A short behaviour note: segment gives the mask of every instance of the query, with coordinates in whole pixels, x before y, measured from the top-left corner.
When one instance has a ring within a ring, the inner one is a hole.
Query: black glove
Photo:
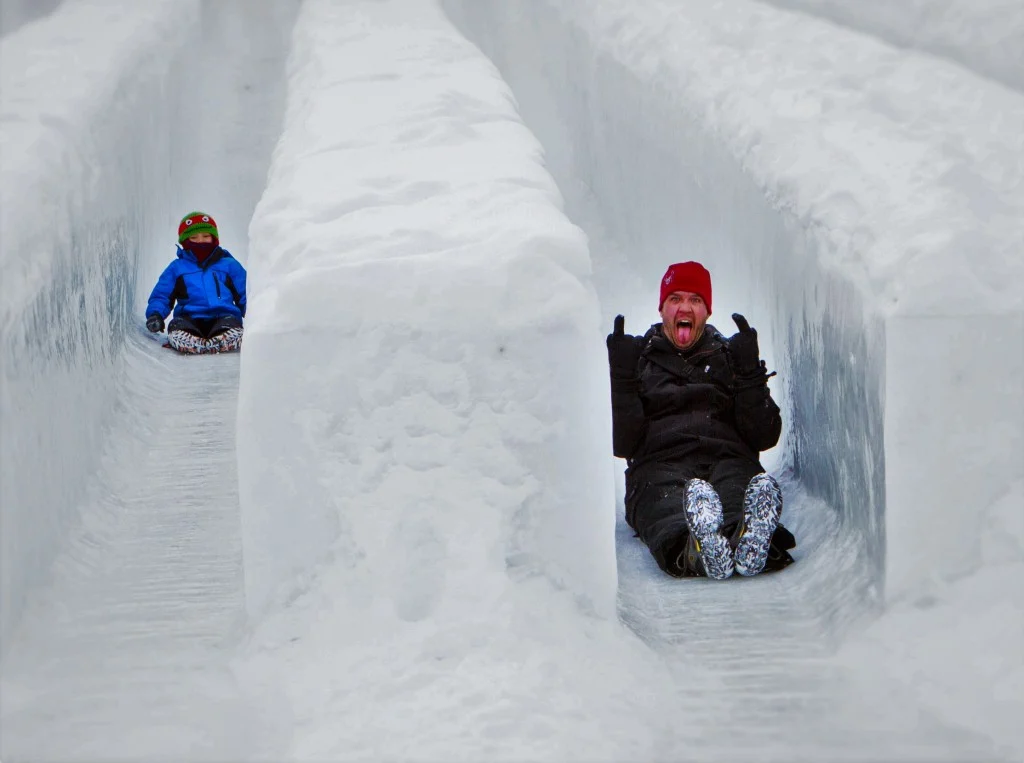
[[[764,367],[760,361],[757,334],[756,330],[750,327],[745,317],[740,314],[733,314],[732,317],[737,326],[739,331],[728,340],[727,348],[731,366],[735,375],[741,377],[763,377],[765,373]]]
[[[608,335],[606,339],[611,377],[615,379],[636,379],[638,375],[638,366],[643,347],[634,336],[624,334],[624,316],[619,315],[615,318],[613,333]]]
[[[155,333],[162,331],[165,327],[164,320],[159,314],[153,314],[147,317],[146,326],[149,331]]]

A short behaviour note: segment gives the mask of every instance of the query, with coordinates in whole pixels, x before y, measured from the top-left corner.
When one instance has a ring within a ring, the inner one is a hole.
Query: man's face
[[[703,333],[708,317],[707,308],[702,298],[694,293],[677,291],[668,295],[660,311],[665,335],[674,346],[681,350],[689,349],[697,342]]]

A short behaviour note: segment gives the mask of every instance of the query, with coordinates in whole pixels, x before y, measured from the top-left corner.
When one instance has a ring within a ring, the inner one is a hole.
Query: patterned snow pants
[[[240,349],[243,333],[243,325],[241,320],[233,316],[227,316],[211,319],[199,319],[176,315],[168,326],[168,344],[177,351],[188,354],[209,354],[234,351]]]

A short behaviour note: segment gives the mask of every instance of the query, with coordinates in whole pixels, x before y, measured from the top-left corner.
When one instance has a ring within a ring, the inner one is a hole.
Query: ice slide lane
[[[933,715],[883,675],[868,675],[865,683],[854,684],[848,670],[833,659],[837,643],[871,612],[881,570],[855,523],[841,523],[837,510],[808,495],[806,488],[784,469],[780,475],[787,503],[783,519],[798,537],[797,564],[777,575],[719,583],[703,580],[676,581],[661,574],[646,549],[624,523],[620,496],[617,538],[620,618],[661,657],[679,692],[670,701],[687,729],[679,735],[680,756],[689,759],[885,760],[1000,760],[990,741]],[[636,107],[644,118],[622,121],[616,115],[638,105],[628,93],[658,88],[635,78],[613,56],[587,46],[586,34],[549,8],[520,14],[453,0],[443,4],[457,26],[493,60],[515,94],[523,119],[546,148],[546,162],[564,195],[567,213],[588,235],[602,315],[610,316],[650,300],[640,284],[656,279],[664,269],[664,248],[683,236],[656,227],[668,219],[698,225],[684,237],[720,249],[723,237],[713,227],[730,224],[725,212],[687,215],[676,208],[690,198],[706,203],[721,185],[728,202],[743,215],[747,177],[676,125],[651,123],[666,112]],[[715,183],[689,194],[684,178],[711,173]],[[856,423],[825,419],[813,424],[847,430]],[[523,55],[522,39],[551,55]],[[732,328],[727,313],[715,322],[728,334]],[[785,385],[777,382],[772,390],[785,394]],[[696,147],[691,157],[684,149],[691,141]],[[791,359],[779,367],[796,367]]]
[[[83,424],[102,445],[80,494],[68,494],[64,513],[75,518],[61,531],[49,581],[33,584],[5,650],[0,701],[0,757],[4,761],[220,761],[282,756],[291,732],[283,716],[263,714],[268,693],[248,690],[231,671],[244,618],[241,533],[235,447],[235,425],[240,356],[183,357],[163,348],[137,325],[154,279],[174,254],[174,225],[180,212],[198,206],[216,212],[225,246],[246,263],[245,230],[264,183],[284,101],[283,70],[295,3],[216,0],[173,9],[176,21],[198,22],[212,37],[199,56],[162,30],[166,7],[144,8],[110,33],[124,48],[137,49],[115,35],[159,40],[168,68],[150,78],[116,58],[95,60],[89,45],[74,46],[82,29],[104,23],[112,4],[78,4],[39,23],[38,38],[62,40],[53,56],[80,53],[84,71],[74,96],[94,98],[99,114],[115,116],[119,131],[70,117],[61,138],[73,145],[81,133],[97,139],[99,160],[87,153],[104,185],[75,186],[75,176],[54,178],[44,163],[25,169],[39,187],[51,183],[79,206],[66,216],[75,230],[72,262],[90,263],[90,225],[117,207],[146,225],[128,226],[115,243],[128,249],[124,256],[96,263],[86,280],[74,272],[49,286],[56,294],[39,320],[51,326],[78,321],[82,332],[112,337],[103,359],[79,342],[77,355],[32,345],[32,369],[59,377],[101,374],[104,410]],[[24,435],[25,447],[34,447],[32,414],[56,419],[50,479],[62,480],[61,463],[76,457],[74,432],[58,425],[93,412],[56,394],[49,409],[5,410],[5,434]],[[179,97],[216,103],[218,120],[196,122],[172,117]],[[43,520],[56,510],[45,491],[24,490],[20,500]],[[102,310],[92,281],[124,283],[125,298]],[[44,74],[37,76],[62,114],[61,91]],[[69,313],[66,291],[79,296],[95,309]],[[136,97],[136,87],[106,88],[123,80],[155,94],[152,99]],[[28,98],[17,105],[31,114],[35,104]]]
[[[678,691],[672,700],[687,723],[679,743],[685,759],[703,760],[726,754],[729,759],[862,761],[867,760],[949,761],[997,759],[988,740],[958,729],[918,707],[918,701],[893,686],[886,686],[884,697],[864,692],[833,659],[838,643],[874,613],[878,574],[858,532],[840,522],[836,510],[813,496],[785,464],[773,464],[779,454],[768,453],[763,460],[781,481],[786,502],[782,520],[797,535],[796,564],[778,574],[747,579],[736,577],[725,583],[696,579],[681,581],[665,576],[625,521],[620,484],[618,497],[616,535],[619,618],[660,656]],[[613,315],[625,305],[643,302],[642,269],[608,228],[597,201],[604,190],[566,172],[556,177],[565,195],[567,213],[588,234],[595,284],[604,315]],[[526,114],[532,113],[528,87],[516,94]],[[786,392],[775,383],[773,393],[782,401]],[[611,460],[616,471],[623,469],[623,461]],[[876,692],[881,682],[869,679],[868,684]]]
[[[787,468],[777,471],[785,496],[784,523],[797,535],[796,563],[781,573],[747,579],[736,576],[725,583],[700,579],[676,580],[661,573],[646,547],[626,524],[620,495],[617,510],[616,539],[619,618],[661,657],[679,692],[673,699],[681,716],[690,719],[682,745],[688,760],[712,759],[726,751],[729,758],[775,760],[782,748],[787,760],[813,761],[916,760],[941,761],[994,758],[989,741],[955,728],[920,708],[915,699],[887,686],[885,698],[864,693],[832,659],[838,642],[873,612],[873,571],[859,536],[838,522],[835,510],[812,496]],[[600,223],[581,222],[590,237],[599,295],[606,306],[616,303],[615,283],[630,283],[631,275],[621,272],[621,258]],[[586,198],[569,190],[568,207],[579,211],[589,205]],[[894,707],[914,720],[907,726],[891,722]],[[586,222],[593,209],[576,218]]]
[[[243,615],[242,563],[235,456],[233,443],[239,356],[182,357],[142,337],[131,337],[125,353],[118,410],[100,468],[81,509],[85,524],[73,536],[72,546],[58,559],[51,587],[37,596],[26,614],[5,666],[3,708],[4,760],[230,760],[281,748],[267,732],[272,729],[245,700],[227,665]]]

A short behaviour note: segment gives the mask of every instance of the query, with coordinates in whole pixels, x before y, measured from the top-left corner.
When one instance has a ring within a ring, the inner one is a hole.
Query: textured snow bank
[[[177,104],[174,70],[184,31],[198,20],[197,3],[157,2],[132,5],[84,1],[67,4],[45,20],[24,27],[0,41],[0,152],[3,158],[0,198],[0,361],[2,365],[0,489],[2,556],[0,616],[5,644],[28,589],[39,581],[55,553],[86,478],[96,465],[104,422],[112,407],[118,355],[131,321],[139,252],[168,237],[174,179],[167,169],[175,153],[167,128]]]
[[[482,598],[506,585],[510,567],[541,574],[585,597],[596,611],[609,612],[614,598],[611,479],[583,479],[589,465],[605,456],[607,426],[589,421],[604,402],[602,351],[592,340],[599,327],[585,240],[560,212],[558,191],[538,160],[540,148],[517,118],[510,96],[489,65],[425,3],[347,5],[344,11],[313,2],[300,21],[291,77],[286,125],[252,229],[252,289],[241,392],[240,452],[253,602],[257,609],[277,581],[286,581],[339,539],[354,544],[347,553],[363,567],[389,576],[413,561],[394,558],[402,550],[451,545],[434,563],[407,570],[419,578],[435,565],[437,574],[469,575]],[[363,32],[401,8],[426,37],[421,43],[404,26]],[[311,500],[299,510],[285,510],[296,491]],[[444,603],[419,600],[415,608],[430,611]],[[376,46],[387,46],[397,56],[370,55]],[[291,401],[288,407],[269,404],[269,395]],[[437,61],[436,71],[421,63],[421,55]]]
[[[1020,646],[1024,641],[1024,593],[1018,583],[1024,575],[1024,564],[1020,560],[1024,547],[1024,483],[1020,483],[982,518],[988,524],[983,541],[987,564],[976,573],[932,587],[912,600],[900,601],[856,639],[852,639],[840,650],[840,661],[850,666],[849,674],[867,696],[873,694],[874,675],[885,675],[914,690],[914,700],[919,710],[946,719],[949,725],[983,732],[997,745],[989,759],[1021,760],[1024,755],[1024,735],[1019,724],[1024,707],[1021,685],[1024,678],[1024,659]]]
[[[296,737],[295,759],[616,759],[649,757],[670,719],[654,707],[663,682],[639,641],[615,621],[614,490],[606,453],[610,439],[604,354],[585,240],[561,212],[558,190],[540,162],[540,147],[519,120],[508,91],[489,62],[454,30],[433,2],[347,2],[309,0],[297,20],[284,131],[252,227],[251,294],[239,400],[239,460],[249,610],[262,616],[248,667],[284,684],[303,734]]]
[[[763,0],[778,7],[802,11],[878,37],[897,46],[916,49],[950,59],[1019,91],[1024,90],[1024,5],[1017,0],[904,0],[897,2],[886,0]]]
[[[0,5],[0,36],[6,36],[16,31],[22,26],[51,12],[60,4],[61,0],[5,0]]]

